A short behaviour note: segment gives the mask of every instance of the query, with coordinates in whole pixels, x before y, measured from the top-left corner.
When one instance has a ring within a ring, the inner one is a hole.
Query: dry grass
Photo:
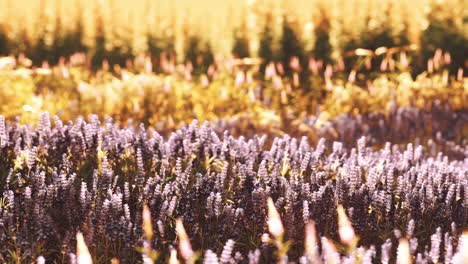
[[[266,13],[272,13],[279,28],[284,13],[295,16],[297,29],[303,35],[308,48],[314,44],[310,33],[317,24],[320,8],[322,8],[331,19],[332,35],[331,43],[336,47],[342,44],[343,38],[356,37],[365,28],[371,30],[390,23],[396,34],[406,29],[411,41],[418,44],[419,35],[428,25],[426,14],[430,8],[431,0],[416,0],[412,1],[396,0],[371,1],[367,0],[333,0],[329,1],[311,0],[250,0],[246,1],[226,0],[222,1],[212,0],[165,0],[161,1],[141,0],[128,1],[124,0],[42,0],[38,1],[22,0],[5,0],[0,2],[0,24],[7,25],[10,36],[16,36],[25,30],[33,40],[44,28],[52,35],[57,25],[57,17],[60,17],[62,26],[69,30],[73,28],[78,17],[82,17],[84,24],[85,42],[91,47],[94,43],[97,17],[103,17],[105,35],[109,40],[109,49],[125,40],[130,40],[136,54],[146,51],[146,42],[147,32],[163,35],[175,36],[177,54],[183,54],[183,43],[188,34],[197,34],[210,41],[216,54],[230,55],[233,30],[244,24],[247,28],[251,47],[254,51],[258,46],[258,34],[264,25]],[[457,27],[463,28],[463,10],[467,10],[467,1],[447,0],[442,3],[445,15],[453,18]]]

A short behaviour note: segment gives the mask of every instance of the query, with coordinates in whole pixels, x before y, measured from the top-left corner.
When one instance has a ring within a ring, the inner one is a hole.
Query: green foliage
[[[0,55],[8,55],[9,49],[8,51],[9,42],[8,33],[5,25],[0,24]]]
[[[20,33],[18,37],[12,41],[10,43],[9,53],[17,55],[22,53],[26,55],[27,57],[32,58],[35,50],[34,45],[35,45],[27,33],[25,29],[23,29]]]
[[[166,54],[175,54],[174,41],[173,37],[166,37],[166,38],[153,34],[148,33],[147,37],[147,41],[148,51],[152,57],[156,57],[159,58],[163,52]]]
[[[283,23],[282,28],[283,32],[280,41],[279,61],[283,63],[284,67],[287,74],[291,73],[291,70],[289,66],[289,59],[294,56],[301,58],[304,56],[304,51],[303,44],[299,38],[299,37],[295,30],[294,25],[294,21],[292,21],[287,17],[283,17]]]
[[[468,35],[464,34],[462,29],[458,28],[456,24],[455,18],[444,14],[444,10],[442,5],[434,4],[431,9],[431,11],[428,15],[429,25],[422,33],[421,38],[421,53],[423,60],[427,60],[434,55],[435,50],[439,48],[450,53],[452,58],[452,63],[450,66],[452,73],[459,67],[466,67],[467,55],[466,53],[468,45]],[[465,26],[468,19],[466,13],[463,19]]]
[[[330,43],[330,22],[324,10],[320,10],[320,21],[316,28],[314,33],[316,38],[314,47],[313,52],[315,58],[321,60],[326,64],[332,63],[331,55],[332,51],[332,47]]]
[[[267,16],[265,25],[264,26],[263,30],[260,35],[260,39],[258,55],[263,61],[262,62],[261,68],[261,72],[264,72],[265,68],[266,65],[270,62],[275,60],[275,54],[273,49],[273,45],[274,37],[272,33],[273,29],[271,25],[272,21],[272,17],[271,16]]]
[[[106,51],[105,46],[106,42],[106,38],[104,34],[104,24],[103,20],[101,16],[97,16],[96,19],[96,29],[97,33],[96,34],[92,58],[91,61],[93,66],[96,67],[96,66],[101,67],[100,63],[104,60]]]
[[[75,23],[73,30],[68,31],[62,30],[61,34],[56,34],[55,33],[56,37],[54,41],[56,47],[54,48],[56,56],[68,56],[74,53],[79,52],[87,52],[87,47],[83,44],[84,34],[84,29],[83,31],[84,25],[82,18],[81,11],[81,4],[77,8],[80,15],[78,17]],[[58,21],[60,18],[60,16],[57,16]],[[62,24],[60,21],[60,25]]]
[[[232,50],[233,55],[238,58],[243,58],[248,57],[250,56],[249,41],[246,35],[245,30],[239,29],[234,32],[234,42]]]
[[[13,54],[17,56],[23,52],[37,67],[47,60],[52,65],[56,64],[61,57],[66,57],[76,52],[84,52],[92,58],[90,62],[95,70],[100,68],[104,59],[111,64],[125,65],[127,60],[139,55],[132,45],[134,36],[130,31],[122,33],[113,26],[104,25],[103,11],[98,8],[94,11],[93,29],[88,29],[94,33],[94,42],[87,47],[84,43],[89,43],[85,39],[86,23],[83,22],[85,5],[79,4],[74,12],[76,18],[71,27],[64,24],[64,10],[57,8],[54,17],[45,11],[45,5],[41,1],[37,20],[32,29],[24,27],[17,28],[6,21],[0,25],[0,54],[5,55]],[[331,23],[344,24],[343,20],[337,22],[331,17],[327,8],[319,7],[315,30],[305,33],[313,35],[314,43],[312,53],[316,59],[328,64],[332,63],[332,54],[344,53],[360,48],[375,50],[379,47],[399,47],[411,44],[408,29],[412,26],[408,19],[403,18],[402,29],[396,28],[393,17],[403,11],[396,9],[390,4],[377,25],[371,26],[372,19],[369,13],[365,22],[366,26],[356,34],[341,33],[337,45],[341,51],[336,52],[331,44]],[[259,37],[260,42],[258,51],[249,50],[249,38],[245,23],[233,31],[233,46],[231,50],[234,56],[241,58],[248,57],[255,53],[263,59],[262,72],[269,61],[279,61],[283,63],[287,74],[291,72],[289,68],[289,57],[298,56],[303,67],[307,62],[303,42],[297,31],[302,27],[291,14],[283,14],[282,33],[277,34],[272,25],[278,18],[272,13],[266,12]],[[411,62],[412,72],[416,74],[424,71],[425,63],[434,53],[437,48],[450,53],[452,58],[451,71],[455,72],[459,67],[464,67],[466,58],[465,51],[468,41],[466,26],[467,16],[460,18],[451,8],[434,3],[427,17],[430,25],[420,34],[420,57],[414,57]],[[197,72],[213,62],[213,55],[210,46],[213,42],[204,35],[198,32],[185,39],[184,45],[187,59],[191,61]],[[176,56],[174,47],[176,39],[172,28],[167,27],[155,32],[149,27],[145,33],[147,38],[145,50],[156,60],[160,57],[162,52]],[[348,57],[344,59],[346,67],[356,64],[356,60]],[[378,65],[382,58],[378,58],[371,63]],[[301,72],[301,80],[305,76]]]
[[[214,56],[212,51],[211,46],[208,42],[204,41],[197,35],[191,35],[188,39],[185,50],[185,61],[190,62],[194,68],[193,74],[198,74],[206,71],[209,65],[213,64],[214,60]]]

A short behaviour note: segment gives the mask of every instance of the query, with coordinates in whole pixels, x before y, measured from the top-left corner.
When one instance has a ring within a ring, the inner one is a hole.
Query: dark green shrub
[[[330,20],[326,14],[325,10],[321,9],[320,12],[320,17],[319,22],[315,29],[314,33],[316,38],[313,51],[313,54],[316,59],[322,60],[325,64],[329,64],[332,62],[331,55],[332,51],[332,47],[330,43],[330,35],[329,37],[330,29]]]
[[[443,6],[438,4],[433,4],[430,12],[428,15],[429,26],[422,32],[421,39],[421,52],[422,60],[426,61],[434,55],[435,50],[439,48],[450,53],[451,54],[452,62],[450,68],[452,72],[456,71],[459,67],[464,67],[467,57],[466,51],[468,46],[468,36],[457,26],[456,17],[446,15]],[[463,19],[463,24],[467,24],[468,17],[465,15]]]
[[[273,29],[271,26],[272,20],[273,20],[271,15],[266,16],[266,22],[264,26],[263,30],[260,35],[260,39],[258,55],[262,60],[262,64],[260,69],[263,73],[266,65],[270,62],[275,60],[275,57],[273,47],[273,43],[274,39],[273,32],[272,34]]]
[[[238,58],[243,58],[248,57],[250,56],[249,41],[246,32],[245,27],[241,27],[241,29],[239,29],[235,30],[234,35],[234,42],[232,50],[233,55]]]
[[[289,61],[291,57],[296,56],[301,59],[304,57],[304,51],[303,44],[297,34],[295,30],[295,22],[286,16],[285,16],[283,20],[282,31],[282,35],[280,41],[279,61],[283,63],[285,70],[286,74],[290,74],[292,71],[289,65]]]
[[[193,74],[197,75],[203,72],[205,72],[209,65],[213,64],[214,60],[214,57],[211,46],[207,41],[203,41],[199,36],[193,35],[188,38],[187,44],[185,50],[185,62],[191,62],[194,68]]]
[[[8,55],[10,52],[9,47],[9,43],[10,41],[8,37],[8,32],[5,25],[0,24],[0,55]]]

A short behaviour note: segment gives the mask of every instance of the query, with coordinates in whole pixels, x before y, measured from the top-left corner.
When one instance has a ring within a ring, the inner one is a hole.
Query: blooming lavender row
[[[285,117],[285,122],[281,129],[292,135],[299,137],[305,135],[309,136],[309,140],[316,144],[319,138],[325,138],[330,148],[333,141],[339,141],[347,148],[352,148],[358,139],[365,135],[367,144],[374,146],[384,146],[387,141],[396,144],[412,142],[414,144],[426,144],[432,156],[441,151],[450,158],[464,159],[464,148],[457,148],[456,145],[466,146],[468,129],[468,110],[454,111],[450,105],[436,101],[425,110],[414,107],[398,107],[394,102],[385,114],[376,112],[354,115],[344,114],[337,118],[324,122],[315,114],[302,119],[300,123],[306,125],[308,129],[301,134],[301,126],[295,126],[296,117]],[[239,118],[230,120],[225,118],[216,123],[215,130],[221,133],[224,129],[236,134],[246,135],[255,135],[258,129],[247,118],[240,121],[249,124],[239,131]],[[269,134],[281,135],[272,131],[264,129]],[[253,129],[244,129],[250,127]]]
[[[417,137],[421,140],[428,138],[438,142],[440,146],[450,145],[454,142],[467,143],[466,134],[468,130],[468,111],[462,111],[454,112],[449,104],[443,104],[439,101],[435,101],[428,111],[414,107],[397,107],[396,104],[392,104],[387,113],[370,113],[356,116],[344,115],[334,120],[319,128],[318,135],[325,138],[337,140],[353,145],[358,139],[364,135],[372,145],[376,144],[383,145],[386,141],[395,142],[405,142],[414,140]],[[315,124],[316,118],[307,118],[306,123],[310,126]],[[446,154],[461,157],[459,153],[450,151]],[[333,137],[333,132],[337,132],[338,136]]]
[[[125,263],[142,262],[151,257],[148,248],[160,251],[159,261],[165,262],[177,255],[174,246],[183,242],[174,219],[181,218],[192,248],[200,251],[200,259],[206,263],[272,263],[278,260],[313,263],[332,259],[344,263],[396,262],[399,255],[399,241],[407,239],[409,252],[417,263],[458,262],[462,256],[462,232],[468,228],[468,146],[453,144],[447,147],[457,149],[458,158],[450,158],[441,152],[435,153],[430,148],[439,144],[437,140],[428,145],[393,145],[388,143],[378,151],[366,145],[366,138],[362,137],[350,148],[339,142],[327,142],[322,138],[314,148],[305,137],[297,139],[288,135],[271,139],[271,146],[266,146],[267,136],[233,137],[226,132],[221,135],[207,122],[200,125],[195,121],[164,138],[157,132],[141,125],[120,128],[109,119],[102,124],[94,114],[86,121],[81,118],[65,124],[55,116],[53,127],[48,113],[42,113],[38,128],[6,122],[0,115],[0,261],[9,263],[19,259],[31,262],[38,258],[62,262],[76,262],[76,233],[82,232],[96,263],[107,263],[114,257]],[[295,242],[287,245],[270,243],[269,232],[278,240],[269,227],[270,220],[267,204],[270,196],[285,228],[280,238]],[[340,241],[341,231],[337,210],[342,206],[359,240],[352,250]],[[317,238],[314,259],[304,253],[304,232],[310,221],[314,222]],[[148,207],[151,220],[145,226],[150,226],[152,235],[143,236],[144,206]],[[178,251],[178,257],[192,259],[191,251]]]

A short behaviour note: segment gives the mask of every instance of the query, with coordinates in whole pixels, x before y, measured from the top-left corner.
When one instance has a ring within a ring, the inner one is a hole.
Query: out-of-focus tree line
[[[451,71],[455,72],[459,68],[466,68],[467,60],[465,52],[467,45],[467,15],[462,12],[466,3],[457,0],[447,1],[436,1],[417,0],[411,6],[403,1],[385,1],[378,5],[357,0],[354,7],[339,0],[329,2],[317,1],[307,4],[303,0],[294,8],[281,1],[250,1],[227,7],[225,24],[218,24],[208,19],[203,20],[189,9],[173,4],[170,11],[163,16],[163,3],[156,4],[152,1],[136,1],[142,9],[137,14],[143,18],[139,20],[121,10],[131,6],[125,6],[117,0],[90,2],[86,0],[75,1],[73,9],[60,1],[41,0],[34,8],[36,17],[21,21],[27,13],[18,12],[13,1],[5,1],[0,23],[0,55],[17,55],[22,54],[31,59],[34,65],[41,65],[45,60],[50,64],[57,64],[61,58],[81,51],[88,55],[90,68],[100,68],[104,60],[111,65],[118,64],[122,66],[142,53],[150,55],[155,61],[167,59],[185,63],[190,61],[196,72],[204,72],[217,56],[259,57],[263,60],[262,69],[270,62],[282,62],[286,73],[291,73],[294,67],[305,74],[311,70],[308,63],[311,58],[324,64],[342,63],[348,71],[367,63],[352,52],[359,48],[375,50],[380,47],[397,48],[408,51],[410,68],[416,74],[427,67],[426,63],[438,47],[451,55]],[[373,60],[372,64],[381,65],[384,57]],[[298,58],[299,66],[290,65],[293,57]],[[309,14],[296,9],[310,7]],[[216,34],[221,28],[231,32]],[[416,12],[418,3],[424,11]],[[207,0],[201,2],[209,5]],[[197,19],[204,22],[197,23]]]

